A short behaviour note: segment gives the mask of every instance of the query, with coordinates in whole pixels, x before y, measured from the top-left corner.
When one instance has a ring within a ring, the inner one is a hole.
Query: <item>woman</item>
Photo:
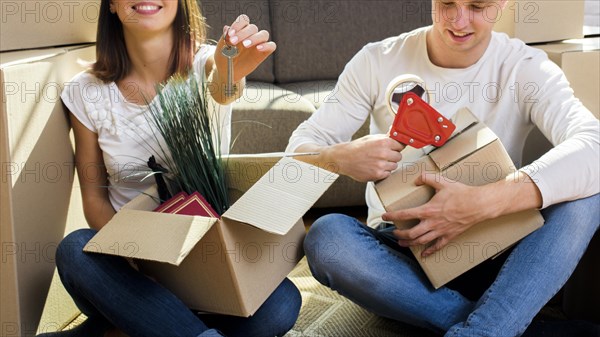
[[[91,229],[83,229],[70,234],[59,244],[56,262],[62,282],[82,312],[89,318],[74,330],[48,334],[43,336],[101,336],[112,333],[118,328],[130,336],[218,336],[222,333],[234,336],[264,336],[283,335],[292,327],[298,315],[301,299],[297,288],[286,278],[252,317],[244,318],[219,315],[203,315],[201,320],[169,291],[133,268],[122,258],[104,255],[83,253],[82,248],[111,218],[122,206],[153,183],[147,179],[141,182],[140,171],[146,171],[154,137],[145,115],[156,94],[155,85],[165,82],[172,74],[186,75],[191,71],[212,84],[208,86],[216,107],[215,112],[224,127],[221,143],[225,152],[229,143],[230,103],[239,96],[243,88],[244,78],[275,50],[276,44],[270,41],[268,32],[260,30],[243,14],[230,26],[224,26],[224,34],[216,46],[205,45],[205,25],[196,0],[133,1],[129,0],[102,0],[98,26],[97,61],[89,71],[77,75],[63,92],[62,99],[69,111],[75,137],[77,170],[82,190],[84,213]],[[226,44],[237,46],[239,53],[234,60],[234,82],[238,90],[232,97],[223,93],[227,77],[227,59],[219,52]]]

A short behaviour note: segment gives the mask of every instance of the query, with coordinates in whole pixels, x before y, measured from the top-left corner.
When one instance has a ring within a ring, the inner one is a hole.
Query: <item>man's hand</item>
[[[432,244],[421,253],[423,258],[441,249],[462,233],[474,225],[493,216],[486,204],[486,186],[476,187],[465,185],[445,178],[438,174],[423,174],[417,181],[417,185],[425,184],[434,188],[436,193],[430,201],[423,205],[418,207],[385,213],[382,217],[384,221],[419,219],[420,223],[409,229],[395,229],[393,233],[398,240],[398,244],[405,247]]]
[[[398,167],[398,163],[402,157],[400,152],[404,149],[404,145],[392,139],[386,134],[365,136],[348,143],[338,144],[331,147],[327,151],[331,153],[332,162],[337,165],[340,173],[362,182],[380,180],[386,178]]]

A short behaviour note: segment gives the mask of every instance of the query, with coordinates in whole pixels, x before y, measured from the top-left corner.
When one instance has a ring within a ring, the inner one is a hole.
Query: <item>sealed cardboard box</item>
[[[403,157],[399,169],[386,179],[377,183],[375,187],[379,197],[387,211],[391,211],[415,207],[424,204],[435,194],[431,187],[423,185],[417,186],[415,182],[422,172],[441,173],[441,179],[460,182],[474,187],[498,181],[515,171],[514,165],[497,136],[482,123],[478,122],[468,109],[460,109],[453,120],[457,127],[454,137],[443,146],[428,152],[407,147],[403,152]],[[413,253],[434,287],[438,288],[487,259],[496,255],[541,226],[544,220],[538,210],[529,210],[485,221],[472,227],[440,250],[426,258],[421,257],[424,246],[410,247]],[[398,228],[408,228],[417,224],[418,220],[395,222]]]
[[[62,239],[68,216],[74,175],[73,152],[69,137],[69,124],[59,96],[65,82],[84,69],[77,59],[93,60],[96,48],[88,46],[77,47],[0,53],[1,88],[0,123],[0,236],[2,254],[0,300],[1,336],[33,336],[36,331],[55,266],[54,255],[58,242]]]
[[[96,30],[99,14],[100,0],[81,0],[77,1],[65,0],[0,0],[1,15],[0,30],[0,51],[7,51],[69,45],[96,42]]]
[[[550,59],[562,68],[574,91],[574,95],[581,100],[584,105],[598,118],[600,114],[600,37],[570,40],[552,44],[536,45],[535,47],[545,51]]]
[[[557,41],[566,39],[583,38],[584,8],[584,0],[541,0],[537,1],[523,0],[509,0],[500,17],[496,19],[494,30],[506,33],[511,37],[515,37],[527,43],[533,43]],[[494,19],[499,8],[492,6],[485,11],[490,18],[490,20]]]
[[[337,175],[290,158],[281,158],[278,162],[263,157],[250,161],[229,158],[229,165],[243,163],[228,172],[228,180],[233,182],[233,189],[245,188],[250,166],[267,172],[236,201],[219,219],[152,212],[157,206],[155,191],[140,195],[122,208],[85,247],[85,251],[116,255],[138,259],[141,270],[153,277],[169,289],[191,308],[202,311],[248,317],[254,313],[303,256],[302,243],[305,233],[302,217],[337,177]]]

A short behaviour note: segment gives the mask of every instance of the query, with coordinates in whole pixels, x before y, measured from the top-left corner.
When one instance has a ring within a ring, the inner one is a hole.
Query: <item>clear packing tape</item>
[[[406,145],[409,145],[415,148],[421,148],[425,146],[432,145],[438,147],[443,145],[449,139],[456,127],[453,123],[442,115],[429,104],[430,97],[423,80],[417,76],[410,74],[405,74],[397,77],[388,84],[386,91],[386,102],[391,113],[395,115],[390,132],[390,137]]]

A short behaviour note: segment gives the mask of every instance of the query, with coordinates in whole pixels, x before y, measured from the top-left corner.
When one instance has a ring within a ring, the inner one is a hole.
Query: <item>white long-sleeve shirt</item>
[[[598,193],[600,189],[600,157],[600,123],[574,95],[569,83],[561,69],[547,58],[546,54],[504,34],[493,32],[490,44],[481,58],[472,66],[462,69],[441,68],[430,62],[426,46],[426,32],[431,27],[424,27],[407,33],[365,46],[346,66],[338,81],[333,94],[309,119],[300,125],[291,137],[286,151],[293,151],[303,144],[330,145],[348,141],[370,115],[370,134],[386,133],[394,119],[386,104],[386,87],[397,75],[414,74],[423,79],[430,94],[430,104],[449,119],[459,108],[467,107],[499,137],[516,166],[521,166],[521,157],[526,137],[535,124],[555,147],[530,165],[521,168],[537,185],[543,197],[543,208],[559,202],[577,199]],[[366,200],[369,207],[369,225],[377,225],[384,210],[370,182],[366,192]]]

